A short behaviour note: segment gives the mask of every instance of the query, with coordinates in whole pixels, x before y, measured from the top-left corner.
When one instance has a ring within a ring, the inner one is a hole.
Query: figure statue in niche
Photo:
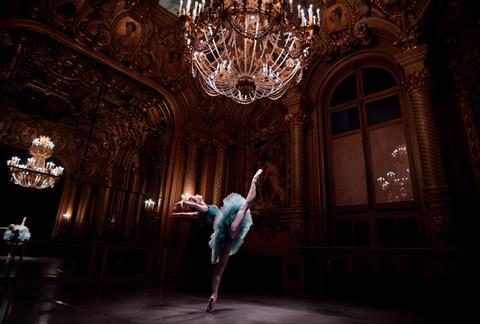
[[[279,207],[287,204],[289,199],[287,191],[284,188],[286,187],[284,170],[286,169],[285,160],[286,143],[283,135],[270,138],[264,142],[258,143],[255,148],[256,154],[258,161],[258,167],[263,169],[265,175],[262,179],[262,183],[259,184],[259,209]]]
[[[250,188],[246,198],[237,193],[230,193],[223,201],[223,205],[220,209],[216,206],[206,204],[201,195],[196,194],[190,197],[185,194],[182,195],[182,200],[176,203],[175,202],[173,216],[193,216],[201,214],[214,218],[213,232],[209,245],[212,251],[211,258],[211,264],[217,263],[212,280],[212,293],[206,308],[206,312],[211,312],[217,300],[218,292],[218,288],[226,265],[229,257],[237,252],[243,243],[244,239],[253,223],[250,210],[256,197],[257,191],[257,182],[263,171],[259,168],[252,179]],[[177,211],[185,207],[196,210],[194,211]]]
[[[280,172],[277,166],[268,160],[263,163],[263,168],[265,172],[265,177],[269,184],[271,188],[271,193],[268,199],[272,201],[279,200],[282,202],[286,201],[289,198],[282,186],[282,180]]]

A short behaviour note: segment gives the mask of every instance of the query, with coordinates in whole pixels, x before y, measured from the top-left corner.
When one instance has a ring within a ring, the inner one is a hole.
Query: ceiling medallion
[[[302,79],[302,70],[308,63],[313,37],[320,29],[320,10],[311,5],[307,8],[294,4],[292,0],[245,0],[241,1],[227,0],[218,0],[186,1],[180,0],[179,12],[184,28],[184,39],[187,56],[194,77],[199,76],[199,82],[206,93],[212,96],[224,95],[241,104],[248,104],[265,97],[275,100],[284,94],[294,80],[298,82]]]

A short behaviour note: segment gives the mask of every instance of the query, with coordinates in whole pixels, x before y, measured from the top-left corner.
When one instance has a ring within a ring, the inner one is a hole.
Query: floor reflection
[[[11,297],[13,301],[11,312],[3,323],[66,323],[70,324],[81,323],[244,323],[320,323],[324,324],[397,323],[463,323],[462,317],[467,315],[453,312],[446,314],[437,311],[433,312],[424,306],[421,310],[413,306],[397,307],[389,307],[377,305],[362,305],[358,303],[322,302],[303,297],[291,298],[224,293],[220,295],[215,312],[211,314],[204,311],[208,295],[193,293],[186,289],[173,286],[154,285],[145,282],[131,283],[118,283],[100,286],[96,285],[47,283],[28,283],[17,284],[15,295],[4,295],[2,306],[5,302],[7,297]]]

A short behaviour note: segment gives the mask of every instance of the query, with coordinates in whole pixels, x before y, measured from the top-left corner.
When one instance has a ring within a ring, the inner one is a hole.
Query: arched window
[[[401,88],[392,73],[383,68],[372,66],[364,66],[348,71],[337,82],[327,98],[326,124],[328,168],[330,177],[330,208],[333,218],[334,243],[340,245],[405,245],[414,244],[416,240],[416,205],[414,200],[409,153],[409,146],[406,136]]]

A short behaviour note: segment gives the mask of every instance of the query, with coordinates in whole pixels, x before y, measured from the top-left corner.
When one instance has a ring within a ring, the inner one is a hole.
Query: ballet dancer
[[[250,188],[246,198],[237,193],[230,193],[223,201],[223,205],[220,209],[216,206],[206,204],[201,195],[196,194],[192,196],[182,195],[182,200],[176,203],[175,202],[173,216],[194,216],[202,214],[214,218],[213,232],[210,239],[209,244],[212,251],[211,256],[211,263],[217,265],[214,271],[212,281],[212,293],[209,299],[206,309],[207,312],[212,312],[217,299],[219,285],[226,265],[229,257],[237,252],[242,244],[247,233],[253,223],[251,216],[250,209],[256,196],[256,184],[258,179],[262,172],[260,168],[255,174],[252,180]],[[174,211],[186,207],[196,210],[188,212]]]

